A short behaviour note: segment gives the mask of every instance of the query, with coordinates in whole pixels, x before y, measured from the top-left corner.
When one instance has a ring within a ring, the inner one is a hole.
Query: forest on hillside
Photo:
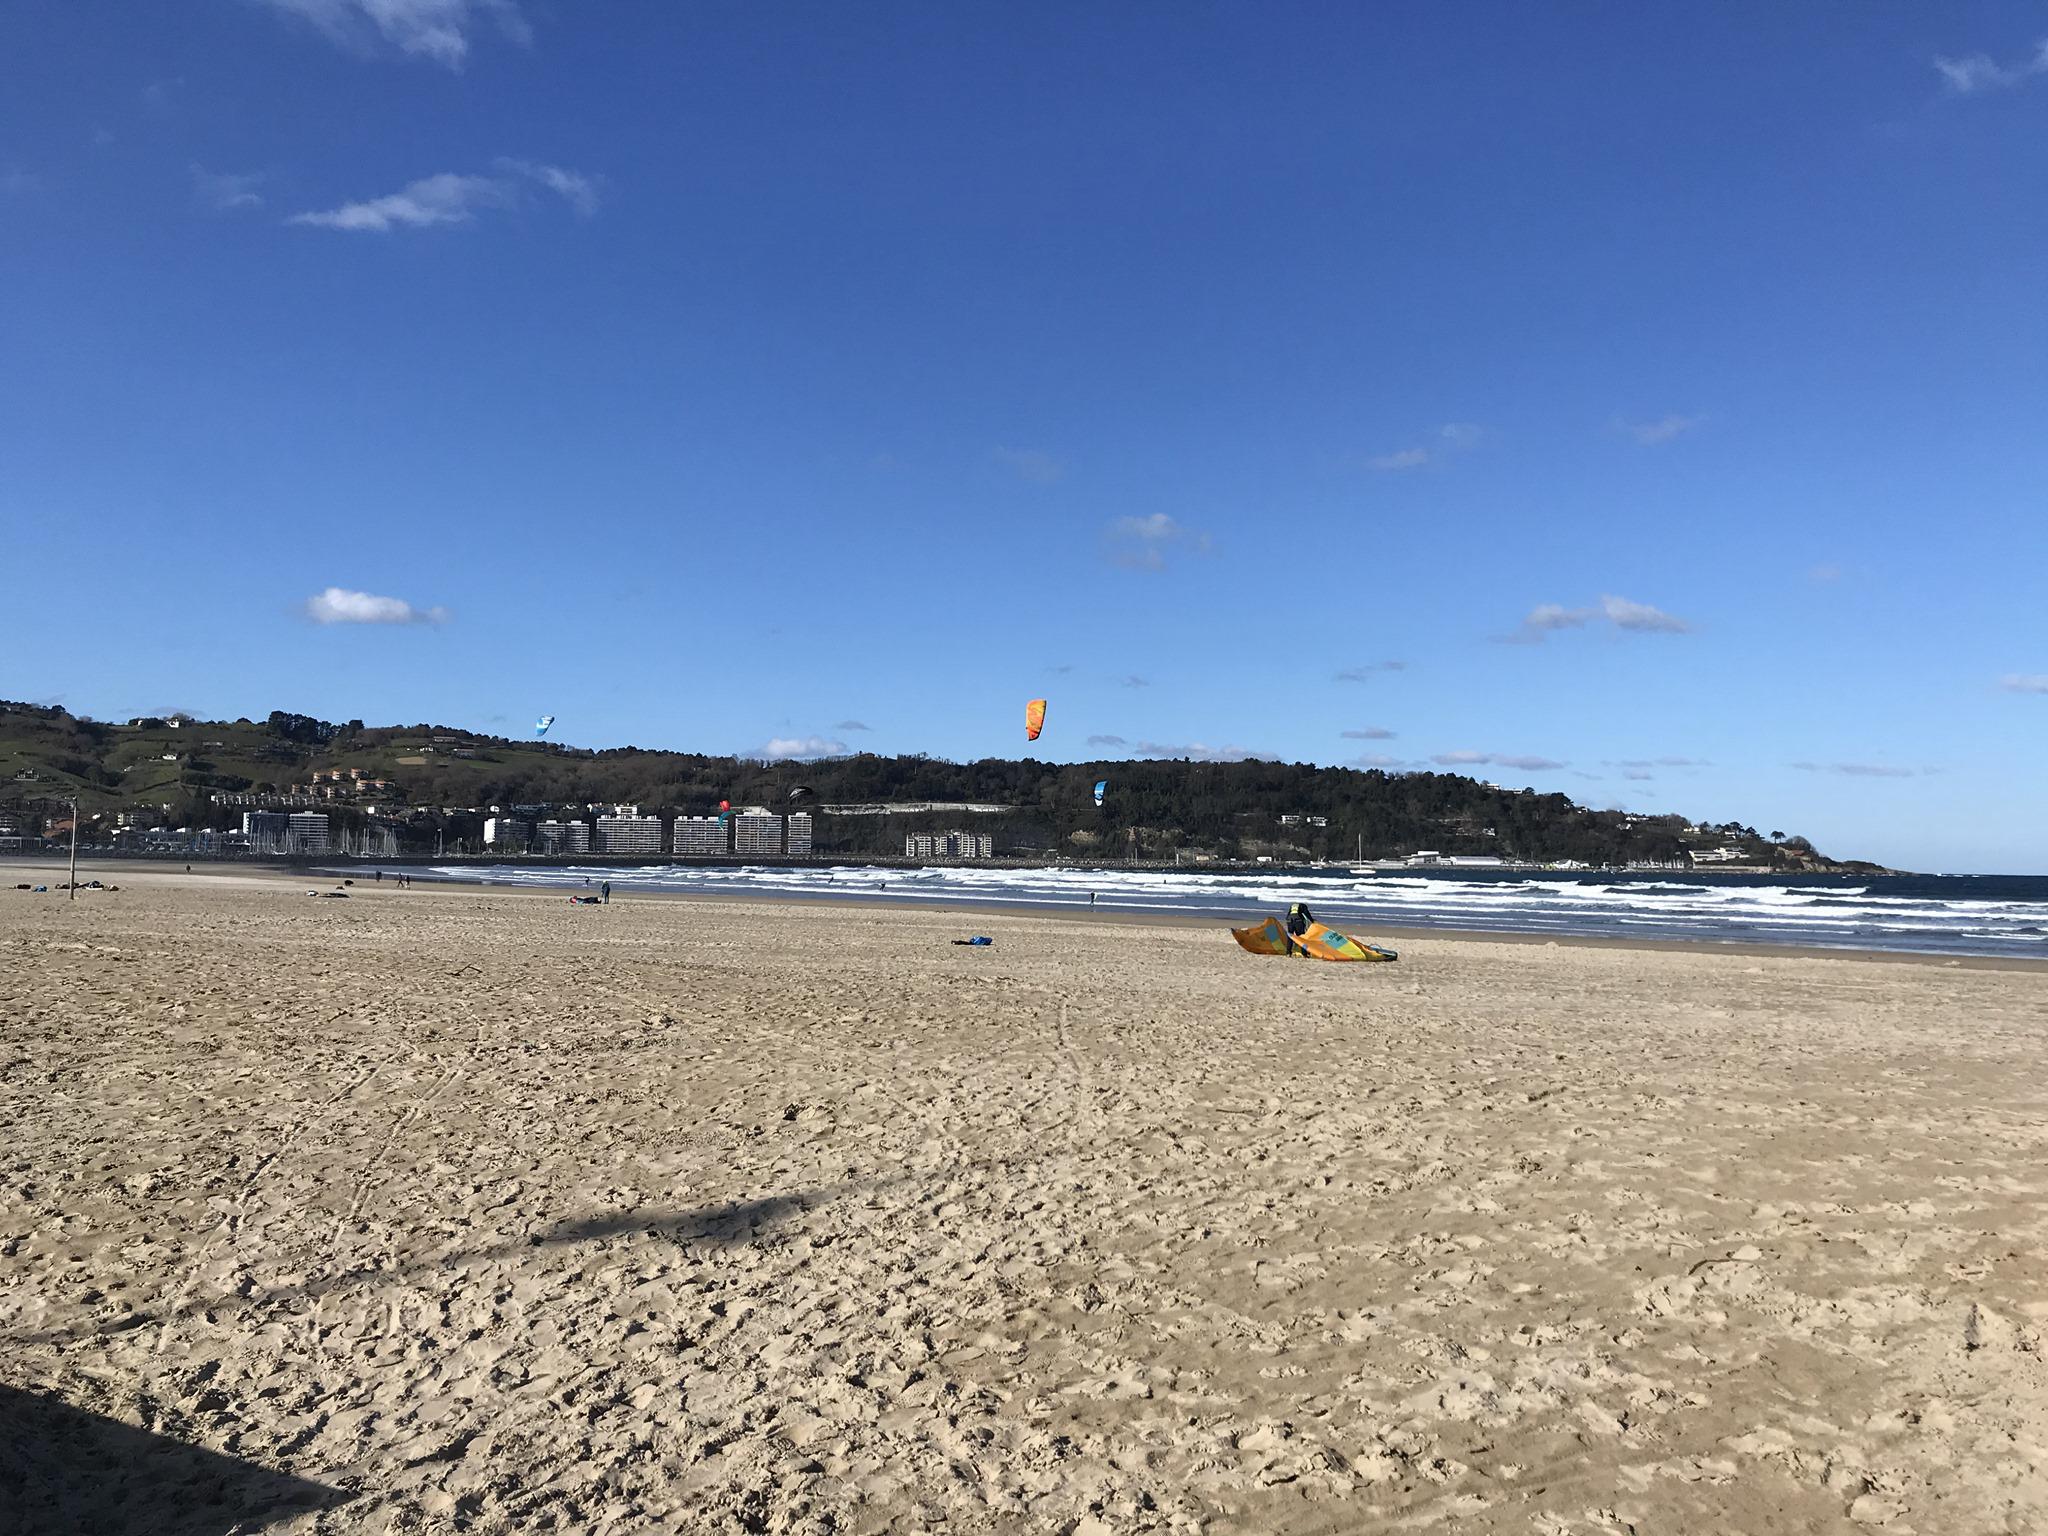
[[[595,750],[482,735],[442,725],[374,727],[278,711],[261,721],[138,720],[117,725],[83,719],[51,706],[0,704],[0,784],[18,800],[73,796],[95,813],[151,805],[174,826],[227,827],[240,823],[235,798],[284,793],[318,773],[354,770],[389,787],[327,808],[346,823],[375,817],[397,827],[409,846],[476,839],[492,806],[513,814],[571,814],[588,806],[630,803],[660,814],[706,815],[721,802],[815,811],[820,852],[900,854],[905,832],[960,828],[992,833],[1003,853],[1156,860],[1188,854],[1222,858],[1338,859],[1406,856],[1420,850],[1595,864],[1677,859],[1690,847],[1735,845],[1759,862],[1812,867],[1824,863],[1803,839],[1679,814],[1644,816],[1582,806],[1564,795],[1490,784],[1460,774],[1352,769],[1267,761],[1103,760],[1070,764],[1027,758],[954,762],[931,757],[863,754],[805,762],[770,762],[634,748]],[[827,806],[924,801],[1004,805],[1003,813],[835,814]],[[1109,789],[1099,809],[1091,787],[1105,778]]]

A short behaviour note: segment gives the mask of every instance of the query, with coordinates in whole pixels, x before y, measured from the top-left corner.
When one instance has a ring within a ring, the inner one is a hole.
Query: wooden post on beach
[[[75,797],[71,803],[70,868],[68,900],[76,901],[77,879],[78,819],[79,807]]]

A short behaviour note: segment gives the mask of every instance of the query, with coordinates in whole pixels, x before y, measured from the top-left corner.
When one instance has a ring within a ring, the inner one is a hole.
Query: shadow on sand
[[[0,1386],[0,1530],[15,1536],[217,1536],[254,1531],[274,1520],[342,1504],[351,1494],[187,1444],[72,1406],[56,1396]]]
[[[535,1233],[523,1243],[506,1245],[488,1252],[503,1257],[524,1248],[570,1244],[635,1233],[678,1242],[706,1242],[718,1245],[741,1244],[752,1240],[758,1230],[809,1208],[804,1198],[794,1196],[773,1196],[691,1209],[646,1209],[563,1221]],[[834,1192],[821,1190],[812,1196],[813,1202]]]
[[[755,1242],[762,1231],[844,1191],[829,1186],[800,1195],[776,1196],[690,1208],[642,1208],[560,1221],[518,1240],[450,1254],[430,1264],[394,1269],[354,1269],[287,1289],[193,1301],[167,1312],[139,1311],[109,1324],[54,1328],[18,1337],[11,1342],[21,1345],[73,1345],[105,1333],[126,1332],[179,1318],[202,1314],[213,1320],[279,1304],[300,1305],[358,1286],[375,1286],[416,1281],[435,1272],[479,1261],[507,1259],[532,1250],[641,1234],[663,1241],[736,1248]],[[0,1536],[12,1536],[11,1529],[0,1520]]]

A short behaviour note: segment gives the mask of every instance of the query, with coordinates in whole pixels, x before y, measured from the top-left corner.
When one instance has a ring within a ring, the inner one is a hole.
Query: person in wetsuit
[[[1289,954],[1297,952],[1298,947],[1293,941],[1306,933],[1315,920],[1306,904],[1298,902],[1290,906],[1287,914],[1285,926],[1289,937]]]

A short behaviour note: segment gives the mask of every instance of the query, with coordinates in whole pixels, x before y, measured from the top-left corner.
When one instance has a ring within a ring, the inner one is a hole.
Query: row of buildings
[[[671,854],[677,857],[773,857],[810,855],[813,847],[813,818],[807,813],[779,815],[758,807],[715,816],[678,816],[666,825],[660,816],[643,814],[637,805],[619,805],[590,819],[540,819],[495,814],[484,822],[483,844],[494,851],[548,854],[598,853],[615,854]]]
[[[961,831],[905,835],[905,857],[916,859],[986,859],[994,856],[994,839],[990,834]]]

